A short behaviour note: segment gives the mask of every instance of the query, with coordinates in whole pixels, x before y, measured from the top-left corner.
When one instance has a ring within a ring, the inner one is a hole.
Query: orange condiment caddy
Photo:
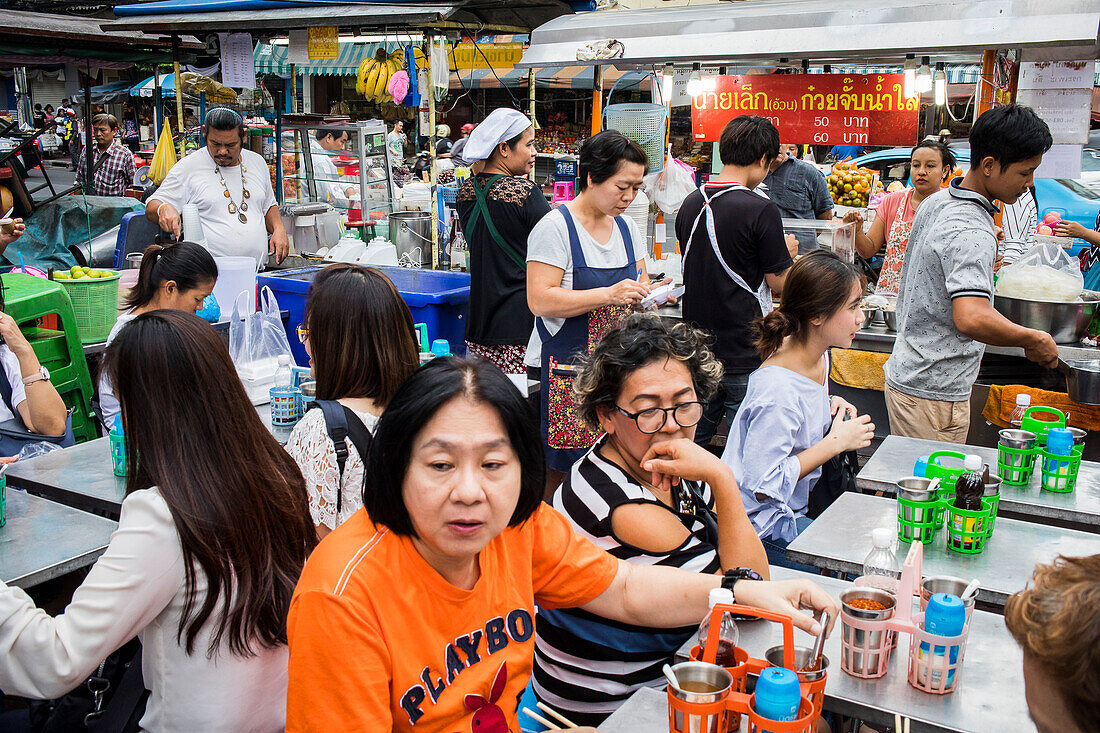
[[[684,733],[677,725],[676,711],[680,712],[685,727],[689,715],[710,717],[718,716],[717,730],[727,730],[727,725],[738,726],[742,713],[748,716],[750,732],[766,729],[770,733],[813,733],[822,708],[827,675],[822,671],[820,679],[808,682],[800,680],[802,697],[799,707],[799,716],[795,721],[784,722],[768,720],[754,713],[754,696],[746,692],[748,676],[759,674],[765,669],[774,665],[764,660],[752,658],[743,648],[736,647],[734,652],[735,666],[725,668],[734,680],[727,699],[711,703],[692,703],[680,699],[668,690],[670,733]],[[722,617],[725,612],[775,621],[783,627],[783,666],[798,673],[795,663],[793,624],[789,617],[773,612],[735,604],[716,604],[712,609],[705,654],[695,645],[689,655],[691,660],[715,663]]]

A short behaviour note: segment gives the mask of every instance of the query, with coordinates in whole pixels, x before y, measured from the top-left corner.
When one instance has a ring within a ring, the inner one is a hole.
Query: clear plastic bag
[[[29,443],[24,446],[16,456],[16,460],[27,460],[44,454],[62,449],[62,446],[52,443],[44,441]]]
[[[279,356],[286,355],[293,361],[290,347],[280,315],[278,303],[270,288],[264,287],[260,292],[259,311],[242,315],[239,308],[241,297],[236,298],[230,326],[230,354],[246,392],[254,405],[266,404],[270,398],[269,391],[274,382]]]
[[[1041,243],[1034,246],[1016,261],[1000,270],[994,292],[999,295],[1030,300],[1052,302],[1073,302],[1079,298],[1084,288],[1084,277],[1078,261],[1059,246],[1048,243]]]
[[[647,193],[650,197],[666,215],[675,214],[681,206],[685,198],[697,188],[692,168],[672,157],[670,152],[667,159],[667,164],[663,170],[646,176],[645,181]]]

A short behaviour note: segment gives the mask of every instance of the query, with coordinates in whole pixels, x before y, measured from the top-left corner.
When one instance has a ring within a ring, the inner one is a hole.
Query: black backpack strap
[[[342,479],[348,454],[347,439],[350,437],[364,463],[372,440],[367,428],[353,411],[334,400],[315,400],[311,406],[321,408],[327,432],[334,445],[338,469],[337,503],[336,512],[338,517],[342,507]]]
[[[0,396],[12,415],[18,418],[19,416],[12,404],[12,400],[13,388],[9,381],[5,371],[0,364]]]

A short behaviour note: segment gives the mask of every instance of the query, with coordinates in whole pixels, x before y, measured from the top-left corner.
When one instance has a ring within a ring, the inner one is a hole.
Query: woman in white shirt
[[[286,621],[292,590],[317,537],[310,523],[301,473],[260,420],[244,392],[223,342],[209,325],[194,315],[161,309],[138,317],[123,328],[106,352],[107,371],[118,390],[127,441],[127,489],[118,526],[104,555],[96,562],[63,613],[53,618],[38,608],[22,589],[0,585],[0,687],[5,693],[32,698],[54,699],[81,684],[105,657],[137,634],[143,646],[142,673],[150,697],[140,725],[146,731],[278,731],[284,728],[287,681]]]
[[[828,352],[831,347],[849,348],[864,318],[860,306],[865,281],[857,269],[828,250],[815,250],[796,262],[787,275],[779,308],[756,322],[760,333],[756,342],[763,364],[750,376],[747,393],[736,414],[722,459],[733,469],[748,516],[763,543],[771,565],[793,567],[785,558],[785,549],[812,521],[807,515],[810,491],[821,475],[822,466],[837,455],[869,445],[875,429],[868,416],[857,416],[854,406],[828,393]]]
[[[138,280],[124,302],[127,311],[120,314],[106,341],[106,345],[110,345],[124,325],[139,315],[152,310],[169,309],[195,313],[202,308],[203,301],[211,294],[218,275],[216,263],[208,251],[200,245],[190,242],[180,242],[166,247],[151,245],[144,252]],[[102,368],[99,378],[99,396],[101,420],[105,429],[111,430],[119,413],[119,406],[106,370]]]
[[[324,268],[311,283],[299,337],[311,359],[312,372],[317,381],[316,400],[335,400],[343,409],[347,423],[358,420],[369,434],[373,434],[383,409],[402,382],[418,368],[419,360],[412,315],[391,281],[378,270],[345,263]],[[286,446],[305,477],[310,514],[321,539],[363,506],[364,459],[350,434],[345,441],[347,454],[341,475],[336,446],[329,434],[322,409],[312,409],[298,422]]]

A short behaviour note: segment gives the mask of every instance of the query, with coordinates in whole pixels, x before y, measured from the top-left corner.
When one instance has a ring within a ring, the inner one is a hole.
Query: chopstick
[[[910,729],[910,718],[901,716],[899,713],[895,713],[895,733],[909,733]],[[903,720],[904,722],[904,729],[903,726]]]
[[[539,700],[536,704],[538,708],[566,726],[570,729],[580,727]]]
[[[545,726],[551,730],[563,730],[561,727],[545,719],[530,709],[531,708],[523,708],[523,713],[538,723]]]

